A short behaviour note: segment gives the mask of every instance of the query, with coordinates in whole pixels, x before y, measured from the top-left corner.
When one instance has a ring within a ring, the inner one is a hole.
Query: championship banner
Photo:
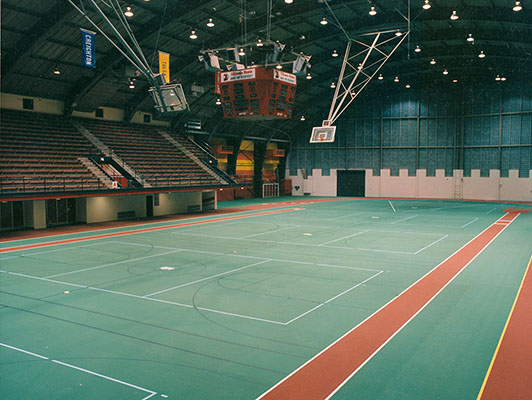
[[[81,36],[82,50],[82,65],[92,68],[95,68],[95,38],[96,32],[90,31],[80,27]]]
[[[169,53],[159,51],[159,73],[163,74],[166,80],[166,83],[170,83],[170,75],[169,64],[170,62]]]

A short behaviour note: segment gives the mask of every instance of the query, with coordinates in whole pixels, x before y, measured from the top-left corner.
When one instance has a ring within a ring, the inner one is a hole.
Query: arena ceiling
[[[190,119],[204,121],[209,130],[216,130],[222,116],[214,92],[214,74],[206,70],[198,58],[201,49],[232,46],[242,43],[244,33],[248,41],[264,38],[267,32],[269,3],[271,6],[271,38],[285,44],[296,51],[311,55],[311,80],[299,79],[293,121],[282,125],[288,127],[301,123],[298,118],[303,114],[307,115],[307,123],[318,123],[325,118],[333,94],[329,84],[337,79],[343,57],[331,57],[333,49],[342,55],[347,43],[346,33],[355,38],[366,32],[398,28],[405,31],[408,26],[405,19],[410,5],[411,33],[381,70],[384,80],[370,83],[365,91],[379,89],[405,90],[405,82],[411,83],[413,89],[429,90],[435,86],[462,85],[477,83],[495,84],[497,74],[508,79],[500,85],[529,80],[532,69],[532,2],[522,1],[523,10],[513,11],[515,0],[430,0],[431,9],[422,9],[425,0],[295,0],[290,5],[283,0],[129,0],[120,2],[124,8],[129,5],[135,14],[128,20],[146,56],[156,69],[156,50],[162,50],[171,53],[171,80],[183,83],[191,110],[175,117],[173,122],[180,124]],[[148,82],[138,78],[133,89],[128,88],[128,78],[132,73],[130,65],[108,41],[98,35],[96,45],[96,70],[81,66],[80,27],[93,29],[66,0],[1,0],[2,92],[64,100],[66,115],[73,110],[91,111],[100,106],[124,108],[128,118],[137,110],[153,112],[153,103],[147,92]],[[204,87],[204,93],[192,95],[191,85]],[[192,29],[199,35],[196,40],[189,38]],[[454,10],[460,18],[454,20],[449,19]],[[370,6],[375,6],[376,15],[369,15]],[[326,25],[319,24],[323,17],[331,22]],[[394,76],[400,77],[400,85],[393,82]],[[211,17],[215,26],[206,26]],[[471,34],[475,41],[465,40]],[[441,74],[445,68],[449,71],[448,75]],[[487,55],[479,59],[480,51]],[[418,45],[422,51],[414,51]],[[429,63],[434,57],[436,64]]]

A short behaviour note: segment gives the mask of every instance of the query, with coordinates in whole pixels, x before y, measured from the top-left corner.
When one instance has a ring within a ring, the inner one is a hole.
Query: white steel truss
[[[323,126],[331,126],[349,106],[363,90],[400,45],[406,38],[410,32],[409,30],[403,33],[398,30],[390,30],[365,34],[364,37],[370,39],[365,41],[353,39],[349,39],[346,49],[340,73],[327,120],[323,121]]]

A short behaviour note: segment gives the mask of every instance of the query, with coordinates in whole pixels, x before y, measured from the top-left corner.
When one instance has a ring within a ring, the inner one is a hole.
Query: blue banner
[[[80,28],[81,35],[82,49],[82,65],[92,68],[95,68],[95,37],[96,33],[82,28]]]

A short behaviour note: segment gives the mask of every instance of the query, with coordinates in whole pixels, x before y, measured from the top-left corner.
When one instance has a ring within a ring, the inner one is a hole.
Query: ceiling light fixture
[[[380,75],[379,73],[378,80],[383,80],[384,79],[381,73]]]
[[[301,121],[305,121],[306,119],[304,115],[301,115],[300,119]]]
[[[306,78],[308,80],[312,79],[312,75],[309,73],[307,73]]]
[[[444,69],[442,73],[444,74],[442,75],[448,75],[448,73],[449,73],[447,69]]]
[[[399,31],[395,33],[395,37],[396,36],[398,37],[402,35],[402,32]]]
[[[280,69],[279,70],[283,68],[283,67],[279,62],[276,66],[276,69]]]
[[[217,98],[215,104],[217,105],[221,105],[221,101],[220,98]]]
[[[61,72],[57,66],[56,66],[54,70],[53,69],[53,74],[56,75],[60,75],[61,73]]]
[[[370,8],[369,13],[369,15],[373,16],[377,14],[377,12],[375,8],[376,7],[372,5]]]
[[[478,57],[482,59],[486,57],[486,54],[482,51],[481,51],[478,56]]]
[[[264,45],[261,39],[259,38],[256,45],[258,46],[256,47],[262,47]]]
[[[198,37],[195,30],[191,30],[191,32],[189,36],[190,39],[195,40],[198,38]]]
[[[135,85],[133,81],[131,80],[130,79],[128,86],[129,89],[135,89]]]
[[[410,89],[411,87],[411,86],[408,82],[405,86],[405,88]]]
[[[336,49],[334,49],[331,55],[333,56],[331,57],[337,57],[340,55],[338,54]]]
[[[503,76],[502,78],[501,76],[501,81],[506,81],[507,79],[507,78]]]
[[[397,75],[394,79],[394,82],[397,82],[395,83],[399,82],[399,79]]]
[[[126,11],[124,13],[125,16],[129,18],[133,16],[135,14],[132,11],[131,6],[126,6]]]
[[[496,81],[500,81],[501,79],[500,75],[498,74],[495,78]]]
[[[458,83],[458,79],[453,79],[452,83],[453,82],[454,83]]]
[[[283,1],[287,4],[292,4],[293,2],[293,0],[285,0]]]
[[[209,18],[207,24],[206,22],[206,26],[211,28],[215,26],[215,25],[212,18]]]
[[[321,25],[327,25],[328,23],[327,19],[326,19],[324,16],[320,22]]]
[[[514,12],[518,12],[522,10],[523,7],[522,6],[520,1],[515,1],[515,6],[514,4],[513,10]]]
[[[414,50],[414,52],[418,53],[422,51],[419,45],[418,44]]]
[[[238,54],[240,56],[245,56],[245,52],[243,48],[240,48]]]
[[[470,32],[468,36],[466,39],[468,42],[474,42],[474,38]]]
[[[336,88],[336,86],[335,82],[333,82],[330,84],[330,88]]]
[[[451,20],[455,20],[459,19],[459,17],[456,10],[453,10],[453,11],[450,17]]]
[[[436,61],[433,57],[430,61],[431,66],[432,65],[435,65],[436,63]]]
[[[425,0],[424,2],[423,9],[428,10],[431,8],[431,4],[430,4],[429,0]]]

